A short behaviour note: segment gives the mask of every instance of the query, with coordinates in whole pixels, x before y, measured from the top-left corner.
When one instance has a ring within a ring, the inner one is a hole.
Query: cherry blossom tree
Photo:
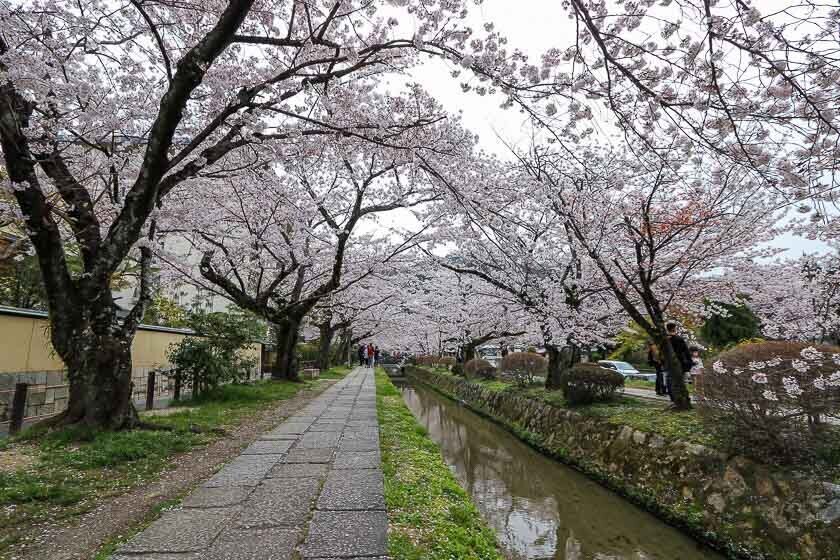
[[[210,195],[186,196],[167,219],[181,226],[179,230],[202,254],[199,269],[201,279],[240,307],[256,312],[275,326],[277,355],[273,376],[297,380],[296,347],[303,319],[334,293],[361,281],[410,245],[411,235],[406,239],[354,234],[357,225],[377,215],[397,209],[408,209],[432,203],[440,198],[435,178],[424,172],[425,163],[417,164],[411,151],[431,146],[434,152],[429,158],[438,159],[470,149],[470,137],[454,121],[440,120],[434,115],[411,115],[414,110],[424,111],[425,105],[436,108],[429,98],[416,89],[413,103],[387,98],[382,105],[384,130],[397,129],[401,133],[379,144],[364,140],[337,140],[314,137],[289,145],[284,168],[256,169],[234,181],[222,181]],[[408,112],[406,119],[400,120],[398,105]],[[192,204],[205,208],[209,200],[212,209],[198,212]],[[367,104],[369,113],[379,105]]]
[[[193,190],[208,177],[233,177],[271,154],[270,143],[312,135],[356,137],[382,143],[391,133],[357,112],[347,118],[336,109],[313,112],[314,107],[364,106],[373,93],[372,85],[354,87],[351,82],[415,64],[418,45],[432,51],[457,40],[455,25],[464,10],[460,2],[400,1],[418,23],[411,36],[401,35],[391,2],[350,0],[284,1],[253,0],[104,3],[92,0],[3,2],[0,11],[3,27],[0,42],[0,144],[8,177],[3,186],[15,198],[14,218],[22,220],[38,258],[47,293],[53,346],[68,368],[70,384],[69,409],[53,421],[119,429],[139,424],[132,402],[130,343],[151,294],[152,251],[149,246],[157,228],[156,213],[176,189]],[[129,256],[140,261],[139,299],[123,318],[109,287],[111,276]],[[83,265],[80,274],[71,273],[64,250],[68,238],[78,245]]]
[[[462,49],[462,63],[481,84],[466,79],[462,87],[483,96],[497,91],[505,96],[504,107],[518,107],[530,116],[546,136],[563,149],[568,157],[585,162],[580,144],[595,135],[616,130],[638,154],[659,153],[676,145],[687,152],[687,157],[711,155],[761,176],[766,187],[782,193],[789,204],[810,199],[813,220],[834,233],[838,227],[831,212],[837,200],[838,177],[836,170],[840,147],[840,61],[837,48],[837,30],[840,13],[834,5],[813,1],[769,0],[761,3],[744,0],[652,1],[607,0],[603,1],[571,0],[559,4],[557,14],[568,14],[567,33],[557,34],[564,39],[533,62],[522,51],[508,51],[505,39],[488,22],[484,36],[473,35]]]
[[[550,359],[546,385],[550,389],[558,389],[562,373],[581,359],[581,348],[603,345],[622,326],[615,312],[615,304],[596,270],[580,256],[577,241],[564,226],[564,222],[538,195],[533,181],[521,168],[487,158],[476,162],[464,176],[448,176],[455,196],[450,206],[451,210],[436,230],[436,244],[450,252],[444,257],[436,259],[440,265],[454,272],[479,279],[505,294],[528,314],[527,329],[532,340],[541,340]]]
[[[395,297],[393,284],[382,280],[381,272],[369,276],[359,282],[352,284],[345,290],[333,292],[321,300],[312,312],[309,319],[318,328],[319,349],[318,368],[324,370],[331,368],[333,355],[337,356],[339,361],[351,354],[353,346],[362,339],[367,339],[377,333],[380,323],[376,319],[375,311],[390,303]],[[336,335],[339,335],[338,350],[333,354],[333,345]]]
[[[673,395],[677,408],[689,408],[690,402],[684,383],[684,373],[666,332],[666,322],[678,310],[699,315],[708,311],[704,303],[709,299],[727,302],[732,293],[730,282],[724,271],[773,254],[776,250],[760,248],[777,235],[779,199],[768,194],[752,173],[739,167],[726,168],[720,159],[705,159],[686,164],[680,150],[638,158],[631,152],[592,148],[586,155],[588,165],[586,170],[551,148],[535,147],[528,156],[521,158],[522,165],[543,188],[548,203],[580,245],[582,253],[596,266],[615,298],[624,310],[661,348],[671,375]]]
[[[458,274],[429,260],[420,260],[413,273],[406,274],[399,280],[404,286],[403,291],[411,297],[406,303],[409,310],[406,318],[412,325],[419,324],[428,326],[422,337],[437,342],[436,346],[426,343],[427,354],[439,354],[448,349],[455,350],[465,362],[476,358],[476,349],[482,345],[497,339],[515,339],[529,334],[529,316],[524,312],[521,304],[507,293],[477,277]]]
[[[743,299],[761,320],[763,334],[770,339],[792,340],[824,344],[837,344],[840,339],[840,264],[836,250],[832,248],[831,252],[824,254],[805,255],[797,259],[778,260],[774,262],[747,263],[732,272],[732,297]]]

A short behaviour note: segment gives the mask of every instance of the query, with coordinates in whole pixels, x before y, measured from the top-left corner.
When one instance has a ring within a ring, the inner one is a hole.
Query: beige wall
[[[64,369],[63,363],[54,352],[49,341],[48,323],[45,319],[6,315],[0,315],[0,373],[14,372],[51,371]]]
[[[0,314],[0,373],[56,371],[64,369],[63,363],[54,352],[49,339],[48,322],[45,318],[38,318]],[[132,347],[133,368],[154,368],[170,365],[166,356],[170,345],[183,339],[187,335],[178,333],[139,329],[136,335]],[[249,355],[255,357],[259,363],[261,349],[259,344],[254,344],[248,351]]]

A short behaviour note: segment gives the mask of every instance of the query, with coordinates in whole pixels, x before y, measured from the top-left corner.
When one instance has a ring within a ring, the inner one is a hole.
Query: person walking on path
[[[668,322],[666,328],[676,360],[678,361],[686,377],[690,376],[690,373],[693,366],[693,362],[689,348],[684,338],[677,333],[677,324],[673,322]],[[666,383],[667,389],[672,401],[674,400],[672,388],[672,380],[669,371]]]
[[[380,362],[380,350],[378,346],[375,346],[374,351],[374,365]]]
[[[372,343],[369,343],[367,347],[367,351],[368,367],[373,368],[374,366],[374,359],[375,361],[374,352],[375,352],[374,347]]]
[[[366,353],[366,346],[363,344],[359,346],[358,351],[359,366],[363,366],[365,365]]]
[[[656,345],[652,340],[648,340],[648,362],[649,366],[654,368],[656,375],[655,388],[656,394],[662,396],[667,394],[667,387],[665,381],[663,369],[663,365],[660,351]]]

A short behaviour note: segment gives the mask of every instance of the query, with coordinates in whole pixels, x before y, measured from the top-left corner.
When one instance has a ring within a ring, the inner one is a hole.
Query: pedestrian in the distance
[[[650,367],[654,368],[656,374],[655,385],[656,394],[662,396],[667,394],[667,388],[664,377],[663,364],[660,351],[656,344],[652,340],[648,340],[648,363]]]
[[[380,357],[380,350],[378,346],[375,346],[374,351],[374,366],[379,363]]]
[[[691,348],[692,366],[690,373],[691,382],[693,383],[696,391],[698,391],[702,379],[702,375],[704,371],[704,365],[701,357],[699,348],[694,347]]]
[[[368,368],[369,367],[373,368],[374,366],[374,362],[375,358],[374,355],[375,351],[374,347],[372,343],[369,343],[367,347]]]
[[[363,344],[359,346],[358,351],[359,366],[361,366],[365,365],[366,351],[366,346]]]

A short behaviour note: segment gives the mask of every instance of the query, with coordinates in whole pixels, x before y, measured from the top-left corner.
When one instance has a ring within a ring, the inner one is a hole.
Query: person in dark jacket
[[[363,344],[359,346],[358,351],[359,365],[361,366],[365,365],[366,350],[366,346]]]
[[[656,375],[655,390],[657,395],[663,396],[667,394],[667,387],[665,381],[663,363],[660,350],[652,340],[648,340],[648,363],[650,367],[654,368]]]
[[[666,326],[667,333],[675,356],[681,367],[685,376],[690,375],[691,368],[693,367],[693,362],[690,350],[684,338],[677,334],[677,324],[673,322],[669,322]],[[668,374],[667,387],[673,401],[672,384],[672,376]]]

